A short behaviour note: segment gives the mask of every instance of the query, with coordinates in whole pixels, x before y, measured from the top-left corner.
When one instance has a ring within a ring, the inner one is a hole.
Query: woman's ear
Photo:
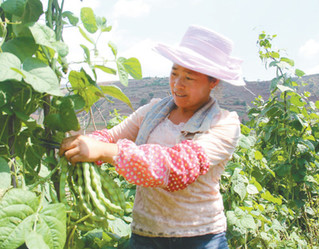
[[[217,86],[220,81],[221,80],[215,78],[211,80],[210,84],[210,88],[211,90]]]

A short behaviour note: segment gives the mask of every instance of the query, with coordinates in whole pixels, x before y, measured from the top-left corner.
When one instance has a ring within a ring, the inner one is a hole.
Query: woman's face
[[[176,64],[174,64],[171,71],[170,78],[170,86],[172,95],[174,99],[176,105],[184,111],[191,111],[195,112],[197,110],[207,102],[209,101],[210,95],[211,90],[218,84],[219,80],[209,80],[208,76],[198,72],[193,71]]]

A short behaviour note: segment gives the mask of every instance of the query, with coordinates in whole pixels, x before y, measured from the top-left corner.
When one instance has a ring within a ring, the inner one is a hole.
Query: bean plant
[[[82,129],[77,116],[81,112],[92,114],[92,107],[101,97],[111,101],[110,97],[119,99],[131,106],[130,101],[119,88],[113,85],[97,85],[101,73],[117,75],[123,85],[127,86],[129,76],[139,80],[142,76],[140,62],[135,58],[120,57],[116,46],[111,40],[103,47],[111,52],[112,58],[103,58],[99,53],[97,46],[100,37],[113,29],[106,19],[95,15],[91,8],[83,7],[79,18],[72,12],[63,10],[64,0],[47,0],[47,10],[44,10],[41,0],[5,0],[0,3],[0,124],[0,248],[85,248],[91,236],[85,234],[92,229],[92,221],[93,214],[84,214],[77,204],[80,194],[81,180],[77,173],[73,179],[66,161],[58,156],[58,149],[62,139],[71,133]],[[124,217],[119,218],[110,214],[110,221],[105,220],[103,226],[97,222],[93,226],[101,237],[99,241],[95,238],[94,243],[111,248],[125,246],[129,233],[130,217]],[[83,51],[83,60],[76,62],[77,70],[68,59],[69,53],[68,45],[63,40],[63,32],[65,27],[77,30],[86,43],[80,45]],[[124,198],[124,186],[129,186],[115,174],[113,167],[103,166],[98,172],[109,175],[108,184],[112,183],[112,191],[122,188]],[[131,195],[126,194],[127,202],[121,211],[129,214],[132,200]],[[120,208],[115,200],[105,200],[113,211]],[[93,180],[100,175],[93,171],[89,176],[86,168],[86,182],[90,181],[90,176],[94,173]],[[97,199],[87,194],[85,198]],[[94,189],[101,189],[96,184]],[[91,203],[87,199],[84,203]]]
[[[265,100],[260,96],[255,99],[252,106],[248,111],[249,118],[242,126],[242,136],[235,154],[232,160],[227,166],[223,176],[222,187],[227,217],[230,243],[232,248],[319,248],[319,200],[318,196],[319,182],[319,111],[319,101],[314,102],[309,100],[311,93],[299,91],[300,87],[305,84],[300,78],[305,74],[300,70],[294,68],[294,61],[286,57],[281,56],[281,51],[272,49],[272,41],[277,36],[261,33],[258,40],[259,55],[267,68],[274,68],[277,76],[271,80],[269,99]]]

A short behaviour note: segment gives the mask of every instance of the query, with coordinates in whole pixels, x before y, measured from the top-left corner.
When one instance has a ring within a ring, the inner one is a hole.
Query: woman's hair
[[[211,82],[214,81],[214,82],[218,79],[212,76],[207,76],[209,81]]]
[[[222,93],[223,85],[221,81],[220,80],[218,84],[217,85],[217,87],[216,85],[211,93],[214,97],[218,99]],[[214,82],[218,79],[212,76],[207,76],[209,81],[212,82]]]

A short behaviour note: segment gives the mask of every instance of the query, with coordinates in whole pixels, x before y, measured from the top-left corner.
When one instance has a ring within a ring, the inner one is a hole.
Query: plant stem
[[[56,171],[60,168],[59,166],[61,165],[56,165],[58,166],[54,168],[50,173],[50,174],[45,177],[42,178],[37,182],[29,186],[30,191],[31,190],[37,186],[37,185],[42,184],[44,183],[52,177],[52,175],[56,173]]]
[[[90,114],[93,126],[95,131],[97,130],[97,126],[96,128],[93,112],[91,107],[90,110]]]
[[[4,133],[5,129],[7,126],[8,121],[10,117],[11,116],[7,116],[6,120],[5,118],[5,123],[3,125],[2,130],[0,134],[0,142],[2,139],[2,137]]]
[[[14,130],[16,118],[16,117],[14,114],[9,117],[8,130],[9,138],[8,140],[9,152],[12,158],[13,163],[15,161],[14,155],[15,151],[14,144],[15,139]],[[13,173],[11,176],[11,183],[14,188],[18,187],[17,186],[17,182],[16,179],[14,163],[12,164],[11,168],[11,172]]]

